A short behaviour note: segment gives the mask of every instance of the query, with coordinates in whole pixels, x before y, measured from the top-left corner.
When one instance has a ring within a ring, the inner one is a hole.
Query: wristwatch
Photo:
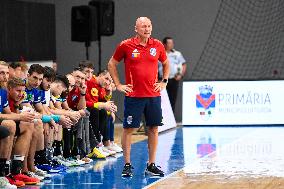
[[[163,79],[162,82],[164,83],[168,83],[168,79]]]

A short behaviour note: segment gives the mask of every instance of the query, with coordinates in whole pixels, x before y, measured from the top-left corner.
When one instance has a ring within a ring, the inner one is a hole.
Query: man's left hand
[[[159,92],[166,88],[167,84],[168,83],[162,82],[157,82],[159,83],[155,83],[154,86],[155,87],[154,90],[155,92]]]

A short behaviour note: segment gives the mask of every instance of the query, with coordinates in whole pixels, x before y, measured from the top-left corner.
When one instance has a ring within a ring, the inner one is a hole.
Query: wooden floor
[[[284,189],[284,179],[282,178],[273,177],[253,178],[241,178],[235,179],[223,177],[204,176],[199,176],[191,177],[187,176],[183,171],[179,171],[167,178],[147,188],[150,189],[167,189],[171,188],[184,189]]]

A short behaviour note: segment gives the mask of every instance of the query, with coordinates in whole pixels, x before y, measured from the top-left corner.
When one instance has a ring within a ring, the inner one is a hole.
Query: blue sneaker
[[[37,165],[37,168],[42,169],[40,170],[47,171],[49,173],[58,173],[66,171],[66,167],[64,167],[60,165],[56,166],[58,165],[51,166],[53,165],[45,164],[41,164],[43,165]]]
[[[59,172],[63,172],[67,170],[67,167],[63,165],[59,164],[60,165],[53,165],[53,169],[60,169],[61,171]]]
[[[67,166],[61,164],[61,163],[54,159],[55,160],[52,160],[50,164],[53,166],[51,167],[53,167],[56,168],[54,167],[59,168],[65,170],[67,169]]]

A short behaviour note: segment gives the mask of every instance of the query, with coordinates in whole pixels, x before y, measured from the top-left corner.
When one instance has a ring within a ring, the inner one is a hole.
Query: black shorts
[[[133,97],[125,97],[124,104],[124,120],[123,127],[126,128],[139,128],[140,126],[141,118],[143,113],[144,113],[147,127],[148,126],[162,126],[162,116],[161,101],[161,97],[160,96],[156,97],[147,97],[143,98]]]
[[[21,131],[20,130],[20,121],[15,121],[16,125],[16,129],[15,136],[20,136]],[[1,119],[0,119],[0,125],[2,122],[3,121],[5,120]]]
[[[0,126],[0,140],[5,138],[9,136],[10,134],[10,133],[8,129],[9,128],[3,127],[5,126]],[[0,120],[1,123],[3,120]]]
[[[21,131],[20,130],[20,121],[15,121],[16,125],[15,137],[18,136],[20,136]]]

